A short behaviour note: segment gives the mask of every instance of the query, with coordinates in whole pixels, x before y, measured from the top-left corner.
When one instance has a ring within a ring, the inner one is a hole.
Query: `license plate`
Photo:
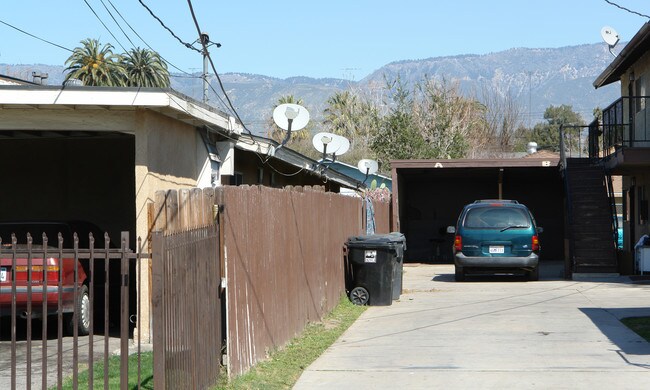
[[[0,282],[5,282],[7,279],[7,272],[6,268],[0,268]]]
[[[489,249],[489,253],[492,254],[503,254],[504,252],[504,246],[490,246]]]

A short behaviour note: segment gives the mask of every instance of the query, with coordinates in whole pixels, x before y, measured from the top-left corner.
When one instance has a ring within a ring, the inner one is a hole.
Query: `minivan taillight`
[[[454,241],[454,250],[459,252],[462,251],[462,238],[460,235],[456,235]]]
[[[537,251],[540,249],[539,240],[537,235],[533,235],[532,238],[532,249],[533,251]]]

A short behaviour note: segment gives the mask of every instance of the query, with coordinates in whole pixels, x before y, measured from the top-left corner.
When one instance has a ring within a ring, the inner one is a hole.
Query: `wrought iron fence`
[[[61,233],[51,245],[46,234],[22,237],[0,238],[0,361],[0,388],[21,389],[61,387],[66,380],[74,387],[100,387],[109,388],[109,360],[117,349],[120,357],[120,389],[128,388],[129,347],[136,346],[139,354],[141,347],[139,339],[131,344],[133,326],[138,320],[134,305],[134,274],[130,271],[143,260],[150,258],[149,254],[133,251],[128,247],[129,235],[123,231],[119,247],[112,246],[109,235],[104,236],[103,245],[96,246],[93,235],[89,234],[87,247],[80,247],[79,238],[75,232],[71,247],[65,247]],[[95,363],[103,363],[103,374],[95,372]],[[138,353],[137,382],[140,383],[141,366]],[[95,380],[96,376],[103,376],[102,380]],[[138,248],[142,244],[138,238]],[[138,295],[137,306],[141,302]]]

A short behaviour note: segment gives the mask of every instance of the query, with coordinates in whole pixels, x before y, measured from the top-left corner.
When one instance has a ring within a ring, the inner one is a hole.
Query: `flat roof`
[[[560,160],[559,156],[546,156],[539,158],[529,157],[523,158],[499,159],[445,159],[423,160],[395,160],[391,161],[391,165],[392,169],[406,169],[411,168],[418,169],[429,168],[433,169],[446,168],[492,168],[527,167],[542,167],[547,168],[558,167]]]

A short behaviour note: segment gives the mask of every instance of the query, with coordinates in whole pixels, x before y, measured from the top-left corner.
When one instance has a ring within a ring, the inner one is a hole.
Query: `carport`
[[[241,126],[225,114],[170,90],[161,89],[18,85],[0,86],[0,153],[5,163],[3,171],[3,190],[0,196],[0,221],[89,221],[108,233],[118,248],[121,231],[130,231],[128,247],[134,250],[138,236],[143,239],[141,250],[147,252],[149,228],[153,217],[148,211],[158,189],[206,187],[220,181],[220,175],[224,173],[213,146],[223,141],[225,152],[234,148],[230,139],[241,134]],[[139,316],[144,328],[136,331],[146,343],[150,336],[149,295],[149,268],[143,262],[137,270],[142,282],[136,283],[136,267],[132,262],[128,282],[131,314],[135,314],[135,296],[145,297]],[[109,287],[111,297],[110,310],[119,310],[120,283],[111,283]],[[112,262],[110,273],[115,267],[119,276],[119,267]]]
[[[393,183],[393,230],[404,233],[407,239],[407,250],[404,261],[428,263],[453,263],[452,252],[453,236],[446,233],[446,226],[454,225],[463,206],[478,199],[513,199],[527,205],[544,231],[540,236],[542,247],[541,260],[564,260],[564,233],[565,229],[564,206],[564,188],[559,166],[559,157],[550,153],[541,152],[521,158],[488,159],[426,160],[397,160],[391,162]]]

